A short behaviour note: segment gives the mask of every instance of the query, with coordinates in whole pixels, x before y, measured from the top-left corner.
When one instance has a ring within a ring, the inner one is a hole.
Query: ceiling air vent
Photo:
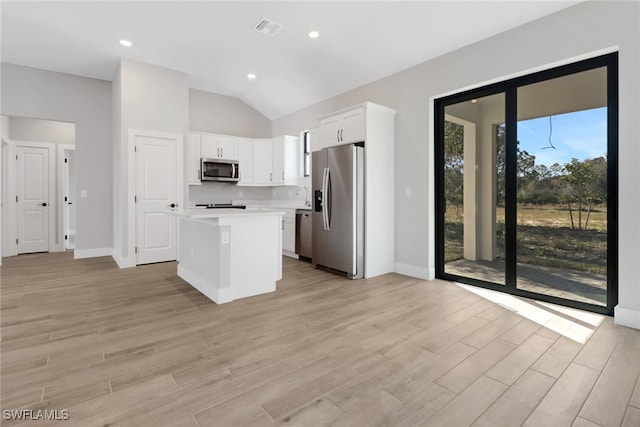
[[[265,35],[273,36],[282,29],[282,25],[273,22],[263,17],[254,27],[255,30]]]

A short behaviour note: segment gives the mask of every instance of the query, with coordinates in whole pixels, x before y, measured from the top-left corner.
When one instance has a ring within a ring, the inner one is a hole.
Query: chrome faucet
[[[308,199],[309,192],[308,188],[304,185],[299,185],[296,190],[296,195],[299,195],[300,193],[300,189],[303,188],[304,188],[305,192],[305,206],[310,207],[311,205],[309,198]]]

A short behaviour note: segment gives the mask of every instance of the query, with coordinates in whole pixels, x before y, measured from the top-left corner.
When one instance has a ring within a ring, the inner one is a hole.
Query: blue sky
[[[551,120],[553,129],[551,137],[551,141],[556,149],[542,147],[549,147],[549,116],[545,117],[522,121],[518,122],[518,138],[521,150],[525,150],[530,154],[535,155],[535,165],[543,164],[548,167],[557,162],[561,165],[570,162],[573,157],[580,160],[591,159],[605,155],[607,151],[607,108],[594,109],[552,116]]]

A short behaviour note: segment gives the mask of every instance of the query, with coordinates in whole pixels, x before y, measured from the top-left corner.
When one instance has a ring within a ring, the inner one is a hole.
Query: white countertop
[[[189,209],[181,209],[167,210],[162,212],[175,216],[187,218],[202,219],[209,218],[232,217],[234,216],[239,217],[246,216],[275,215],[284,215],[284,212],[277,209],[268,209],[264,208],[256,209],[249,208],[245,209],[239,209],[227,208],[217,209],[195,208]]]
[[[255,208],[253,207],[272,209],[311,209],[311,206],[307,206],[302,202],[298,200],[258,200],[234,199],[231,203],[245,205],[249,208]]]

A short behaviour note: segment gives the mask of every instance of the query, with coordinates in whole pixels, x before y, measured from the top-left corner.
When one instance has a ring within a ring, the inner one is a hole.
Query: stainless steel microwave
[[[235,182],[239,181],[239,174],[238,161],[221,159],[207,158],[201,158],[201,181],[222,181]]]

